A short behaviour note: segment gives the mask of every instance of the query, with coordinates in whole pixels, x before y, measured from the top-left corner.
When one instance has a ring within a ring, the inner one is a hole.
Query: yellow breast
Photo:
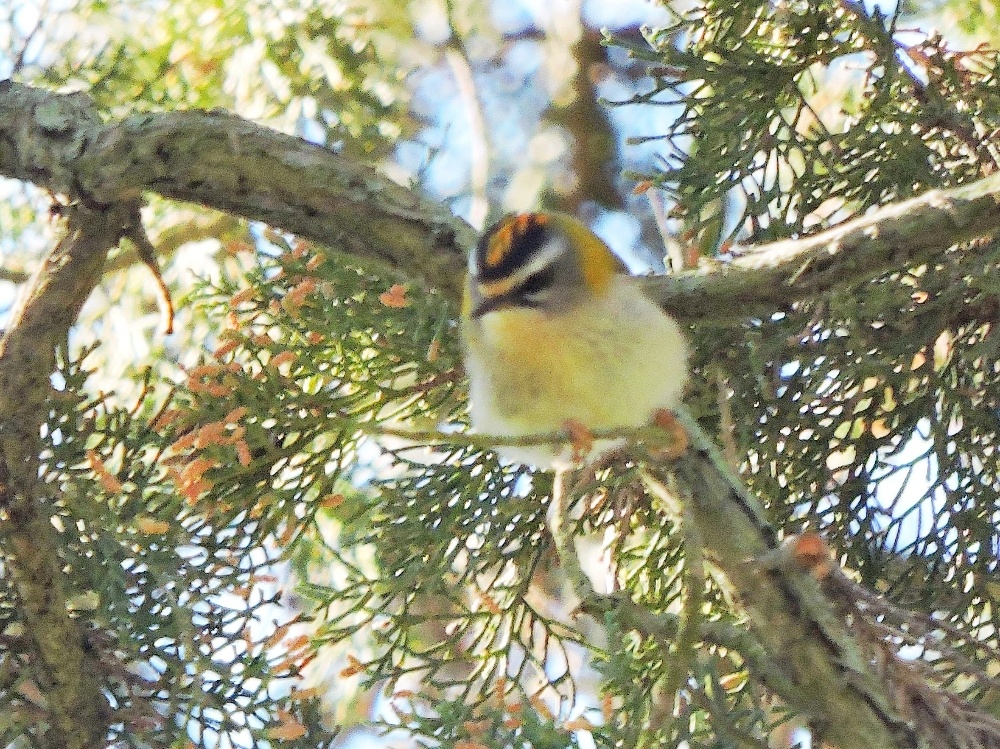
[[[617,275],[608,293],[577,307],[553,315],[531,308],[508,308],[463,323],[470,382],[471,416],[477,432],[516,436],[549,433],[562,430],[567,420],[577,421],[592,429],[638,426],[647,422],[656,409],[673,407],[680,401],[686,373],[686,346],[678,325],[643,295],[631,279]],[[554,454],[550,451],[501,450],[502,454],[523,461],[548,466]]]

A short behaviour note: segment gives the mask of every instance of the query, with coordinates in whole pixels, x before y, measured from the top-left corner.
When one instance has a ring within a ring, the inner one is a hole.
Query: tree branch
[[[46,415],[56,347],[65,340],[70,326],[101,275],[106,254],[118,241],[125,225],[138,217],[138,202],[109,209],[68,208],[67,233],[43,264],[0,344],[0,544],[18,596],[36,664],[35,672],[48,702],[51,724],[45,739],[48,746],[82,749],[104,745],[107,704],[102,695],[102,682],[96,659],[87,652],[83,626],[69,615],[58,534],[50,521],[53,490],[38,477],[41,448],[40,430]]]
[[[676,275],[642,278],[647,293],[678,318],[694,321],[725,321],[772,314],[792,303],[865,282],[887,272],[909,268],[939,258],[950,246],[973,239],[990,237],[1000,232],[1000,174],[948,190],[934,190],[912,199],[887,206],[816,235],[757,246],[727,263],[712,264],[706,269]]]
[[[831,743],[843,749],[865,749],[869,747],[916,748],[921,740],[899,715],[886,683],[881,679],[816,581],[806,570],[774,566],[773,555],[779,551],[777,535],[756,498],[750,495],[691,416],[682,410],[677,415],[692,441],[692,448],[678,459],[667,474],[651,470],[645,480],[651,493],[673,505],[678,500],[695,521],[705,546],[706,555],[716,563],[739,592],[756,637],[780,677],[768,673],[766,682],[794,685],[779,692],[781,697],[823,728]]]
[[[848,630],[846,622],[809,572],[797,567],[771,566],[779,549],[778,537],[757,500],[749,494],[693,418],[682,410],[677,414],[693,446],[663,471],[652,463],[643,476],[648,490],[671,511],[679,505],[708,557],[722,570],[739,593],[750,620],[753,635],[740,641],[748,668],[788,703],[824,729],[824,733],[839,749],[917,749],[921,739],[899,714],[891,696],[890,687],[879,675]],[[682,617],[672,615],[666,619],[645,612],[625,596],[599,596],[580,566],[566,519],[572,502],[566,495],[566,473],[556,472],[548,518],[557,556],[576,595],[581,599],[580,609],[598,617],[611,613],[621,627],[634,629],[661,642],[665,640],[683,641]],[[689,636],[695,639],[713,636],[698,621]]]
[[[441,206],[342,155],[223,112],[177,112],[137,116],[103,125],[89,109],[86,96],[55,94],[8,81],[0,83],[0,172],[97,205],[138,198],[146,191],[196,203],[269,224],[368,261],[376,261],[411,279],[417,279],[457,301],[461,294],[465,252],[476,241],[476,231]],[[885,207],[820,234],[751,248],[731,261],[676,275],[642,278],[648,293],[678,318],[688,321],[727,323],[753,316],[766,316],[792,303],[865,282],[882,274],[933,260],[956,243],[995,235],[1000,229],[1000,175],[948,190],[930,192],[913,199]]]
[[[378,174],[375,170],[329,150],[226,113],[190,111],[143,115],[104,125],[86,114],[86,96],[55,94],[8,81],[0,83],[0,174],[21,179],[97,206],[140,197],[147,189],[173,199],[195,202],[277,227],[418,279],[456,299],[460,297],[466,250],[475,242],[476,232],[442,206]]]
[[[427,282],[455,300],[460,294],[465,249],[475,241],[475,232],[440,206],[331,151],[223,113],[183,112],[138,116],[116,123],[102,124],[86,96],[53,94],[8,82],[0,83],[0,172],[82,200],[69,217],[69,232],[47,261],[0,348],[0,503],[6,514],[0,536],[22,604],[30,618],[35,652],[48,682],[54,739],[69,747],[86,747],[102,736],[100,680],[85,651],[82,632],[66,611],[56,536],[43,503],[47,489],[38,480],[39,434],[55,351],[101,273],[108,248],[116,244],[147,190],[262,221]],[[780,667],[770,683],[795,684],[796,694],[781,694],[802,711],[827,722],[828,734],[842,746],[912,746],[914,736],[897,719],[881,687],[811,578],[772,574],[745,561],[777,547],[774,535],[754,499],[738,491],[699,454],[679,461],[676,488],[691,506],[708,551],[742,593],[761,645]],[[729,320],[770,313],[789,304],[934,259],[955,243],[994,235],[1000,228],[1000,175],[947,191],[938,191],[882,209],[815,236],[762,246],[710,269],[643,281],[668,310],[687,320]]]

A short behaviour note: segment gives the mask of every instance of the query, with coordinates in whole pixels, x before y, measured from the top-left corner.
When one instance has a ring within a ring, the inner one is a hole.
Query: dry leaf
[[[294,740],[302,737],[307,734],[307,729],[301,724],[297,722],[291,721],[269,728],[266,733],[267,737],[271,739],[282,740]]]
[[[143,534],[150,535],[163,534],[169,531],[170,527],[170,523],[164,520],[157,519],[147,516],[140,516],[135,519],[134,527],[137,531]]]
[[[342,504],[345,500],[344,494],[337,494],[326,495],[319,502],[320,507],[327,509],[334,509]]]
[[[385,306],[391,308],[406,308],[410,303],[406,296],[407,289],[405,285],[401,284],[394,284],[389,290],[379,295],[379,301]]]
[[[349,665],[341,671],[339,675],[344,678],[352,676],[364,671],[364,665],[362,662],[352,655],[348,654],[347,659]]]

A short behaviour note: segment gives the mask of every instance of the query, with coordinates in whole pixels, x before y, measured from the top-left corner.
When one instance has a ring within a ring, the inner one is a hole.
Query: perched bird
[[[687,347],[679,325],[643,293],[620,260],[587,226],[567,215],[556,213],[528,213],[506,216],[488,230],[470,254],[462,320],[466,367],[470,380],[471,419],[474,429],[485,434],[515,437],[551,434],[576,424],[594,430],[643,426],[659,409],[672,409],[680,403],[687,375]],[[571,450],[548,445],[498,448],[503,457],[544,468],[568,466]],[[596,443],[588,457],[592,459],[613,445],[607,441]]]

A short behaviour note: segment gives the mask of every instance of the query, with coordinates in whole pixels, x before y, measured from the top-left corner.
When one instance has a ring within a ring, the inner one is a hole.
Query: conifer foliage
[[[123,248],[70,331],[59,334],[57,370],[33,373],[45,392],[39,440],[16,465],[10,426],[0,426],[0,740],[6,746],[346,746],[362,728],[393,744],[483,749],[506,747],[794,746],[799,739],[854,746],[821,706],[842,704],[840,694],[812,695],[772,647],[745,576],[727,574],[737,562],[784,589],[786,575],[813,591],[827,617],[809,632],[846,672],[872,676],[868,702],[897,746],[1000,747],[997,695],[997,380],[998,246],[989,236],[940,247],[929,261],[866,274],[843,258],[846,282],[807,299],[794,294],[795,273],[788,290],[756,289],[755,318],[722,309],[686,319],[695,355],[688,407],[749,494],[769,537],[795,540],[767,555],[720,559],[684,497],[710,489],[669,478],[683,444],[655,427],[630,434],[622,451],[563,479],[497,460],[486,437],[469,433],[454,292],[426,283],[452,266],[373,260],[383,229],[306,240],[268,222],[275,206],[240,202],[246,185],[234,179],[227,199],[202,201],[231,215],[209,222],[204,211],[158,197],[184,153],[165,148],[143,217],[179,303],[178,334],[165,343],[141,267]],[[616,78],[604,91],[622,113],[673,112],[656,132],[619,131],[657,159],[630,161],[628,143],[599,168],[614,172],[652,254],[666,240],[684,244],[689,278],[711,275],[756,245],[833,228],[878,206],[987,178],[1000,166],[998,57],[988,40],[926,31],[938,6],[890,14],[849,0],[771,3],[732,1],[665,4],[656,26],[607,33],[607,56],[586,72]],[[490,109],[496,98],[538,99],[545,87],[533,79],[510,91],[528,50],[544,65],[560,60],[558,23],[507,31],[490,25],[489,5],[448,3],[446,52],[401,21],[401,2],[331,9],[304,1],[223,12],[207,3],[173,5],[143,49],[124,36],[80,37],[59,57],[60,26],[11,14],[4,31],[23,52],[8,61],[16,86],[87,88],[106,120],[188,106],[228,108],[356,159],[408,161],[407,149],[435,140],[413,188],[462,205],[465,190],[502,207],[508,186],[530,181],[495,142],[492,181],[455,187],[432,174],[450,136],[427,113],[428,82],[465,69],[480,119],[494,114],[524,144],[554,133],[537,105],[512,115]],[[73,128],[41,106],[38,153],[25,149],[0,91],[1,171],[95,210],[86,175],[54,187],[52,163],[32,162]],[[0,207],[0,244],[37,264],[46,244],[34,188],[17,186]],[[80,635],[80,656],[99,688],[81,696],[54,666],[49,626],[59,617]],[[566,152],[538,198],[587,209],[580,167],[565,129]],[[420,224],[426,203],[385,200],[374,175],[347,185],[405,230]],[[61,12],[84,30],[92,12],[120,21],[148,7],[82,3]],[[34,605],[25,592],[45,569],[58,571],[57,612]],[[94,725],[81,732],[65,727],[70,696],[94,707]],[[185,274],[182,253],[196,242],[211,244],[214,257]],[[0,343],[0,405],[8,403],[11,363]],[[138,356],[125,362],[114,333],[127,327]],[[853,638],[846,649],[824,628],[833,618]],[[802,611],[772,612],[775,631]],[[27,284],[24,273],[6,266],[4,280]],[[436,216],[428,232],[445,244]],[[43,528],[36,548],[27,528]]]

